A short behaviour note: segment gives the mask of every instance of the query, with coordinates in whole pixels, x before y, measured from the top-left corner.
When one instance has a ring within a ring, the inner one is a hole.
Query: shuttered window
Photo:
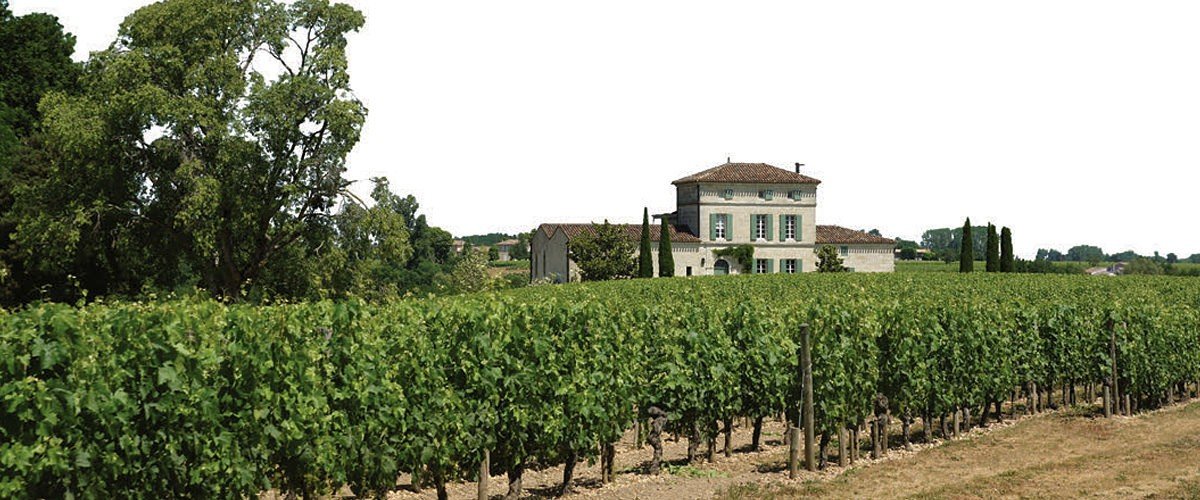
[[[728,239],[729,229],[728,225],[729,219],[728,214],[710,214],[710,240],[716,241],[721,240]]]
[[[756,214],[751,216],[752,226],[751,236],[752,240],[770,240],[771,226],[771,218],[766,215],[760,215]]]
[[[797,234],[797,215],[780,215],[781,222],[780,235],[780,241],[793,240],[798,241]]]

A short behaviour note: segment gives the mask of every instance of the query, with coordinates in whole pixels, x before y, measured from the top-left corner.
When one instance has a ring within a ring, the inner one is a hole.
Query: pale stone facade
[[[817,225],[816,216],[818,180],[794,172],[763,164],[728,163],[675,181],[677,210],[665,215],[672,223],[672,251],[676,276],[751,273],[813,272],[817,268],[817,249],[827,245],[837,247],[846,267],[858,272],[894,272],[894,241],[841,227]],[[568,257],[570,239],[581,232],[590,230],[590,225],[570,224],[542,224],[531,240],[531,279],[577,280],[578,271]],[[742,263],[731,257],[716,256],[716,252],[739,245],[754,246],[754,262]],[[652,229],[655,269],[657,275],[657,244],[659,229],[656,223]],[[633,239],[640,233],[640,225],[621,225]]]

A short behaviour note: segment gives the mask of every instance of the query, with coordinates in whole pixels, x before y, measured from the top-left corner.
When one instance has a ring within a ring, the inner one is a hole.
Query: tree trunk
[[[902,417],[902,435],[903,443],[905,450],[910,451],[912,450],[911,441],[911,425],[912,419],[908,417]]]
[[[437,499],[440,500],[448,500],[448,494],[446,488],[446,483],[444,476],[439,469],[434,469],[432,474],[435,484]]]
[[[850,431],[851,436],[850,443],[850,457],[851,463],[855,463],[859,458],[860,449],[859,432],[859,426],[854,426]]]
[[[695,464],[696,461],[700,438],[699,429],[699,422],[692,422],[691,431],[688,438],[687,455],[688,464]]]
[[[667,416],[666,411],[662,411],[658,406],[650,406],[646,413],[650,416],[650,432],[646,440],[654,450],[654,456],[650,461],[650,475],[657,476],[662,469],[662,427],[666,426],[667,422]]]
[[[828,463],[828,446],[831,440],[831,435],[828,431],[822,433],[819,444],[818,452],[819,454],[819,469],[824,470]]]
[[[756,417],[754,423],[752,437],[752,451],[756,452],[761,451],[761,436],[763,424],[763,417]]]
[[[877,415],[875,418],[871,418],[871,422],[869,424],[871,427],[871,459],[874,460],[880,459],[880,419]]]
[[[571,450],[568,454],[566,462],[564,465],[563,477],[561,485],[559,489],[559,495],[565,495],[571,492],[572,486],[572,481],[578,458],[577,452],[575,450]]]
[[[928,413],[924,413],[921,418],[922,418],[923,429],[924,435],[924,442],[928,444],[932,442],[934,437],[933,435],[932,416]]]
[[[849,447],[847,445],[848,431],[845,426],[839,426],[838,436],[839,444],[838,463],[839,467],[846,467],[848,464],[848,459],[847,455]]]
[[[513,466],[508,472],[509,488],[503,500],[518,500],[521,496],[523,488],[522,487],[522,480],[524,469],[524,464]]]
[[[662,432],[667,420],[666,416],[666,412],[655,406],[651,406],[648,410],[648,414],[651,418],[650,423],[650,431],[647,440],[653,449],[653,457],[648,472],[652,475],[658,475],[661,470],[661,465],[663,449],[662,440]]]
[[[410,483],[412,488],[414,492],[419,493],[423,492],[422,485],[421,471],[422,467],[418,467],[411,472],[410,477]]]
[[[604,460],[602,475],[603,482],[606,483],[613,481],[615,472],[615,445],[611,443],[607,443],[602,446],[602,453]]]
[[[884,413],[882,417],[880,425],[880,436],[881,456],[887,456],[890,444],[889,441],[889,436],[888,427],[890,423],[890,413]]]
[[[706,458],[709,463],[715,462],[716,450],[716,443],[717,437],[720,433],[720,428],[718,423],[715,419],[711,425],[710,432],[710,436],[707,440],[707,449]]]
[[[732,456],[732,436],[733,418],[730,417],[725,420],[724,435],[724,454],[727,458]]]

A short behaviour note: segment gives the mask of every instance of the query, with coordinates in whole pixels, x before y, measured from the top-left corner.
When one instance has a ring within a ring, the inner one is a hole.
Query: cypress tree
[[[965,273],[969,273],[973,272],[973,264],[974,260],[973,247],[973,240],[971,232],[971,224],[968,216],[962,230],[960,249],[960,272]]]
[[[669,217],[664,216],[662,220],[659,245],[659,255],[658,259],[659,267],[659,277],[674,277],[674,266],[670,236]]]
[[[987,227],[988,229],[986,244],[986,272],[1000,272],[1000,263],[999,240],[997,233],[996,228],[993,224],[989,223]]]
[[[649,278],[653,277],[653,263],[651,251],[650,234],[648,213],[648,209],[644,207],[644,213],[640,240],[638,277],[645,278]]]
[[[1014,260],[1011,231],[1008,227],[1004,227],[1001,232],[1001,246],[1000,271],[1006,273],[1014,272]]]

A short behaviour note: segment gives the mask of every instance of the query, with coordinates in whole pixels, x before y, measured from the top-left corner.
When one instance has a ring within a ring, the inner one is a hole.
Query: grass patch
[[[1191,479],[1176,479],[1177,484],[1168,490],[1157,494],[1150,495],[1148,498],[1159,499],[1157,498],[1173,499],[1200,500],[1200,479],[1193,478]]]
[[[728,474],[723,472],[709,469],[698,468],[690,465],[674,465],[666,464],[663,469],[669,474],[673,476],[692,478],[719,478],[728,477]]]
[[[807,481],[802,487],[798,487],[790,485],[747,483],[735,485],[719,491],[714,497],[719,500],[755,500],[762,499],[766,500],[787,499],[814,494],[813,483]]]

